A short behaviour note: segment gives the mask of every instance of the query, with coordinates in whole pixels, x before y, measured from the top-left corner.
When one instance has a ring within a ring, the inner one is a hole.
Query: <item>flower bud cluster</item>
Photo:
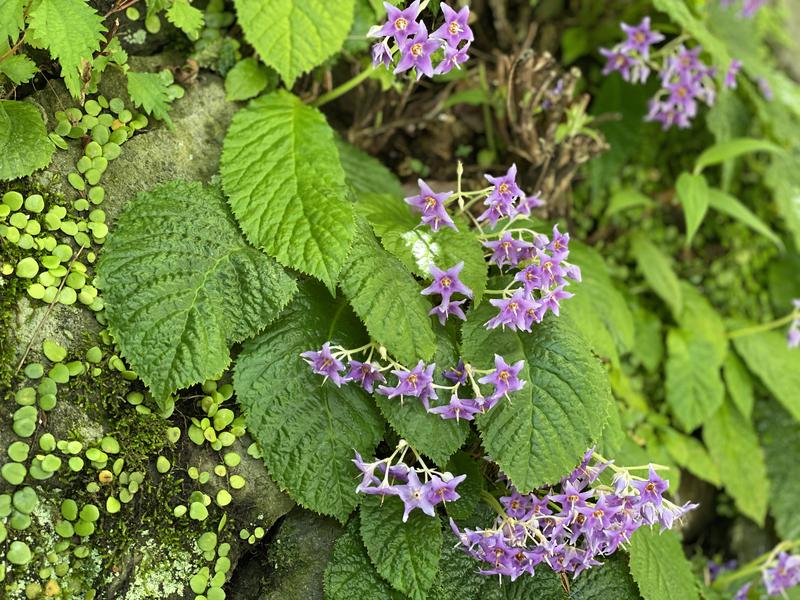
[[[420,0],[416,0],[403,10],[387,2],[383,2],[387,12],[387,21],[382,25],[373,27],[368,34],[369,37],[384,38],[372,47],[372,58],[373,68],[383,64],[387,69],[394,63],[395,53],[399,53],[399,59],[394,69],[395,74],[402,73],[415,68],[417,81],[424,75],[429,77],[450,72],[454,68],[460,69],[460,65],[468,60],[468,51],[473,38],[473,34],[468,24],[470,12],[468,6],[456,11],[444,3],[439,4],[445,19],[443,24],[429,35],[425,22],[417,20],[427,1],[422,6]],[[433,67],[433,61],[436,56],[439,60],[437,66]]]
[[[449,472],[440,472],[427,467],[421,457],[402,439],[391,457],[366,463],[356,450],[353,462],[361,473],[362,479],[355,492],[369,495],[396,496],[404,503],[404,511],[402,521],[406,522],[412,510],[419,509],[428,516],[435,517],[435,507],[439,504],[457,500],[461,497],[455,489],[465,479],[466,475],[455,476]],[[403,462],[409,448],[415,453],[417,468]]]
[[[630,470],[617,467],[589,450],[576,470],[562,481],[558,487],[522,494],[511,488],[511,494],[500,498],[503,509],[491,528],[461,531],[451,518],[451,526],[465,552],[483,563],[482,574],[508,576],[513,580],[526,573],[532,576],[536,567],[543,563],[556,572],[577,575],[585,569],[601,564],[598,558],[612,554],[641,526],[659,524],[662,530],[671,528],[675,521],[697,506],[689,503],[679,507],[662,497],[668,485],[650,464],[648,479],[631,475]],[[608,467],[615,471],[611,487],[598,483],[598,476]]]

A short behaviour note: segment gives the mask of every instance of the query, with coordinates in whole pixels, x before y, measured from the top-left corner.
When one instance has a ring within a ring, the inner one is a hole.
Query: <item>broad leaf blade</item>
[[[347,182],[355,195],[359,197],[363,194],[373,194],[393,196],[397,198],[402,197],[404,193],[402,185],[395,175],[377,159],[362,151],[340,138],[336,138],[336,143],[341,163],[345,173]]]
[[[170,104],[172,100],[168,90],[170,83],[161,75],[157,73],[151,73],[128,71],[127,76],[127,91],[132,101],[137,108],[141,108],[149,114],[168,123],[171,128],[173,124],[168,113]]]
[[[644,600],[697,600],[698,598],[690,563],[686,558],[677,535],[671,531],[659,532],[648,527],[643,527],[632,535],[630,546],[630,572],[637,584]]]
[[[351,462],[354,449],[366,457],[371,456],[383,433],[384,424],[368,395],[355,385],[346,385],[339,388],[312,372],[300,356],[301,352],[318,348],[329,339],[347,346],[363,341],[363,331],[357,320],[341,301],[332,302],[319,285],[308,282],[280,318],[258,337],[248,342],[237,359],[234,381],[238,401],[248,413],[248,429],[263,448],[265,461],[272,477],[301,505],[344,521],[361,500],[355,493],[357,471]]]
[[[721,163],[726,161],[748,153],[759,152],[779,153],[783,152],[782,148],[769,141],[765,140],[749,138],[739,138],[717,143],[703,151],[697,159],[695,163],[695,173],[699,173],[708,166]]]
[[[333,134],[323,115],[287,92],[281,91],[258,98],[236,114],[226,135],[221,163],[222,182],[234,213],[248,239],[284,264],[319,278],[332,291],[349,251],[355,228],[352,205],[347,201],[344,173],[340,165]]]
[[[470,312],[462,334],[462,346],[465,360],[483,369],[492,367],[494,353],[501,354],[508,362],[524,359],[526,363],[520,376],[528,382],[521,391],[513,394],[510,400],[504,398],[486,414],[478,417],[477,422],[487,453],[494,459],[520,492],[525,493],[541,485],[555,482],[578,464],[584,452],[600,437],[612,400],[606,373],[579,333],[562,319],[551,317],[536,325],[532,333],[484,329],[484,324],[496,311],[488,304]]]
[[[754,231],[762,235],[771,241],[780,248],[784,246],[782,241],[772,230],[769,226],[760,219],[742,203],[734,197],[716,188],[708,188],[710,207],[737,220]]]
[[[172,182],[140,195],[127,206],[105,246],[98,266],[110,328],[122,353],[157,398],[163,398],[174,391],[220,374],[230,363],[229,346],[258,332],[277,315],[296,291],[296,284],[272,259],[247,245],[230,214],[220,191],[197,184]]]
[[[49,139],[40,113],[35,104],[18,101],[0,100],[0,157],[0,181],[10,180],[28,176],[35,171],[45,167],[50,163],[55,147]]]
[[[264,90],[268,84],[270,71],[263,65],[254,58],[250,57],[239,61],[226,75],[225,82],[226,100],[231,101],[236,101],[247,100],[256,96]]]
[[[769,510],[775,521],[775,529],[782,540],[792,540],[800,537],[800,513],[797,509],[797,501],[800,496],[800,463],[796,460],[800,453],[800,425],[781,407],[773,402],[759,403],[757,411],[760,439],[763,446],[768,477],[770,483]]]
[[[204,15],[201,10],[191,5],[189,0],[174,0],[172,4],[166,12],[166,16],[169,21],[178,28],[182,30],[191,40],[197,40],[204,25]]]
[[[439,518],[425,515],[418,509],[411,512],[406,523],[402,521],[403,505],[399,498],[392,496],[384,498],[369,495],[364,501],[361,508],[361,535],[370,558],[380,574],[396,589],[404,593],[410,600],[425,600],[427,592],[433,584],[439,563],[443,538]]]
[[[632,240],[632,250],[637,262],[638,267],[647,282],[655,292],[670,308],[676,318],[681,315],[683,308],[683,299],[679,280],[673,270],[670,258],[663,253],[658,247],[641,235],[635,235]]]
[[[632,188],[623,188],[612,195],[605,213],[606,218],[618,213],[634,208],[642,208],[652,206],[653,202],[648,196]]]
[[[681,173],[676,184],[676,191],[684,210],[686,225],[686,245],[690,245],[693,238],[704,218],[708,208],[709,202],[708,186],[705,179],[702,175],[694,175],[687,173]]]

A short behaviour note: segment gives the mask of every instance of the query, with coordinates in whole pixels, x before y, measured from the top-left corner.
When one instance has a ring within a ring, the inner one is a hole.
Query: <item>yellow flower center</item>
[[[440,283],[442,288],[448,288],[452,285],[452,280],[448,277],[446,276],[441,279]]]
[[[417,43],[413,45],[412,44],[411,51],[410,49],[412,55],[416,57],[422,56],[423,52],[423,47],[421,43]]]
[[[498,190],[501,194],[508,193],[509,189],[509,187],[507,183],[502,183],[498,188]]]
[[[510,374],[507,370],[503,370],[498,374],[498,378],[504,382],[507,382],[510,376]]]
[[[511,302],[509,305],[510,310],[515,313],[517,313],[516,312],[518,308],[518,303],[516,302]]]
[[[411,385],[415,387],[416,387],[417,379],[418,379],[416,374],[411,374],[407,379],[406,381]]]
[[[428,209],[434,208],[437,204],[437,199],[431,196],[427,196],[426,198],[425,196],[425,208]]]
[[[448,29],[449,33],[452,35],[456,35],[462,32],[463,31],[461,27],[457,22],[454,21],[449,24]]]
[[[408,20],[402,17],[399,17],[394,23],[394,25],[396,29],[402,31],[406,29],[408,25]]]
[[[645,42],[646,38],[645,34],[642,32],[638,32],[634,34],[634,40],[638,43],[642,44],[641,43]]]
[[[578,501],[579,499],[578,495],[573,494],[569,496],[568,495],[567,499],[570,503],[574,503]]]

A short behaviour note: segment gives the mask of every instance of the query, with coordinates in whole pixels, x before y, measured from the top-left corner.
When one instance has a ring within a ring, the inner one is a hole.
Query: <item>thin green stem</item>
[[[793,311],[793,312],[781,318],[762,324],[739,329],[728,332],[728,337],[731,338],[741,337],[760,333],[784,326],[796,319],[800,319],[800,311]]]
[[[779,544],[769,552],[764,554],[736,570],[719,576],[713,583],[711,587],[719,590],[724,589],[733,582],[750,576],[759,572],[774,559],[777,554],[782,551],[792,549],[800,544],[800,540],[784,541]]]
[[[345,94],[359,85],[371,75],[373,68],[368,66],[358,74],[349,80],[341,84],[330,91],[317,98],[312,104],[314,107],[320,107],[336,99]]]

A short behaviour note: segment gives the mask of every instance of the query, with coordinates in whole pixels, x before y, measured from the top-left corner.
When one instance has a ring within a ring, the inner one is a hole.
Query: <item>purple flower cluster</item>
[[[633,26],[622,23],[621,27],[627,38],[612,49],[599,49],[607,60],[603,73],[619,72],[624,80],[634,83],[645,83],[653,71],[658,71],[662,86],[650,102],[647,120],[659,122],[665,130],[673,126],[688,128],[697,114],[700,102],[712,106],[716,98],[716,87],[713,80],[715,69],[702,62],[699,57],[702,48],[698,46],[689,49],[682,45],[667,53],[651,53],[651,46],[664,40],[664,36],[650,29],[650,19],[646,16],[639,25]],[[736,88],[736,77],[742,65],[740,61],[733,59],[725,75],[724,86],[731,88]]]
[[[424,75],[428,77],[447,73],[468,60],[468,50],[474,38],[468,23],[470,12],[468,6],[456,11],[443,2],[440,6],[445,19],[443,24],[429,35],[426,23],[417,20],[421,11],[420,0],[415,0],[407,8],[401,9],[387,2],[383,2],[387,12],[387,20],[383,25],[373,27],[367,35],[384,39],[372,46],[372,60],[374,68],[383,64],[387,69],[393,64],[395,51],[399,51],[400,57],[393,73],[402,73],[415,68],[417,81]],[[439,59],[435,68],[433,62],[435,56]]]
[[[459,275],[465,265],[463,261],[446,270],[441,270],[435,265],[431,265],[431,274],[433,278],[432,284],[420,292],[424,295],[441,295],[441,303],[432,309],[428,314],[438,316],[440,324],[444,325],[448,317],[452,314],[462,320],[466,320],[466,316],[461,307],[467,299],[453,300],[452,295],[457,293],[471,299],[473,295],[472,290],[460,281]]]
[[[697,506],[689,503],[679,507],[662,497],[668,485],[651,466],[647,480],[633,476],[627,470],[615,467],[613,488],[592,485],[603,470],[611,465],[589,450],[577,470],[561,481],[558,489],[541,490],[528,494],[521,494],[512,488],[511,494],[500,498],[503,511],[491,528],[461,531],[451,519],[451,526],[466,553],[485,564],[480,574],[509,576],[512,581],[526,573],[533,575],[536,566],[543,563],[557,572],[577,575],[584,570],[601,564],[598,558],[612,554],[641,526],[659,524],[662,530],[671,528],[675,521]]]
[[[790,324],[787,336],[789,349],[791,349],[800,347],[800,299],[794,299],[793,302],[795,319]]]
[[[495,368],[487,370],[479,370],[461,360],[454,368],[442,371],[442,376],[454,385],[439,385],[434,382],[436,363],[426,364],[422,361],[410,369],[399,364],[389,358],[383,349],[371,344],[355,350],[348,350],[340,346],[333,346],[327,341],[320,350],[302,352],[301,356],[311,367],[313,372],[330,380],[336,385],[355,383],[370,393],[375,393],[391,398],[399,397],[401,402],[407,397],[417,398],[429,413],[439,415],[442,419],[473,420],[476,414],[486,412],[496,405],[499,400],[523,388],[526,382],[518,377],[524,366],[524,360],[509,365],[500,355],[495,355]],[[431,401],[439,399],[437,389],[449,390],[451,396],[448,403],[431,407]],[[395,385],[380,385],[388,382],[383,372],[390,370],[396,378]],[[388,364],[382,364],[371,359],[376,348]],[[367,359],[362,362],[351,357],[358,352],[369,352]],[[465,388],[471,392],[471,397],[460,397]],[[491,386],[491,392],[485,393],[479,385]],[[344,357],[348,361],[345,366]],[[476,376],[484,375],[476,380]]]
[[[762,579],[767,592],[769,596],[785,596],[786,590],[800,584],[800,556],[790,554],[786,552],[780,552],[776,560],[763,569],[762,574]]]
[[[406,522],[411,511],[418,509],[430,517],[435,516],[435,508],[437,504],[456,501],[461,497],[455,489],[465,479],[466,475],[455,476],[448,472],[440,472],[427,468],[420,460],[421,468],[412,468],[402,461],[408,447],[406,441],[402,440],[396,451],[389,458],[366,462],[356,450],[353,462],[361,473],[362,478],[355,492],[369,495],[396,496],[404,503],[404,511],[402,521]],[[400,458],[392,465],[392,460],[401,451]],[[422,474],[424,483],[420,478]]]
[[[747,18],[752,18],[764,6],[770,1],[768,0],[743,0],[741,10],[742,17]],[[728,7],[734,4],[736,0],[720,0],[720,4],[724,7]]]

